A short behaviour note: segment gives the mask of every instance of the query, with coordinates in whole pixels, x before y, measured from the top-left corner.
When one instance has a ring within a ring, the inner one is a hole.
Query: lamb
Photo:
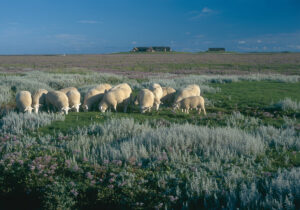
[[[20,91],[16,96],[16,101],[17,109],[21,112],[27,113],[25,112],[31,113],[33,108],[31,107],[32,103],[32,99],[31,94],[29,91]]]
[[[174,102],[175,104],[182,100],[182,99],[193,96],[200,96],[200,87],[197,85],[188,85],[187,87],[179,91],[176,97]]]
[[[116,112],[117,110],[117,105],[121,103],[124,103],[124,112],[128,111],[127,110],[127,107],[130,101],[130,97],[132,92],[131,88],[127,85],[126,87],[113,88],[106,93],[100,103],[98,107],[101,112],[104,112],[109,108],[113,107]]]
[[[75,90],[70,90],[72,91],[67,92],[67,94],[66,94],[68,98],[70,109],[75,109],[77,113],[78,111],[79,113],[79,108],[81,104],[80,101],[80,95],[79,91]]]
[[[163,97],[162,95],[161,101],[165,104],[172,104],[174,100],[176,92],[177,91],[173,88],[171,87],[162,87],[163,93]]]
[[[147,111],[151,111],[152,106],[153,108],[154,100],[155,96],[154,96],[153,92],[148,89],[142,89],[139,93],[136,100],[135,99],[135,104],[138,105],[139,103],[140,111],[141,113],[145,113]]]
[[[206,114],[205,105],[205,101],[203,97],[201,96],[193,96],[185,98],[174,104],[173,109],[174,111],[179,108],[186,113],[189,113],[189,109],[194,109],[198,110],[198,114],[202,113],[201,112],[202,109],[204,113],[205,116]]]
[[[69,107],[69,103],[67,95],[63,92],[59,91],[51,91],[46,94],[46,103],[48,108],[48,112],[50,111],[50,107],[51,108],[55,110],[61,111],[61,112],[66,114],[67,115],[70,108]]]
[[[154,106],[155,104],[156,112],[158,110],[161,103],[160,99],[161,99],[163,95],[163,91],[160,85],[156,83],[153,84],[149,86],[151,87],[149,88],[153,93],[155,97],[154,102]]]
[[[44,89],[40,89],[36,91],[32,97],[32,106],[34,110],[35,113],[38,113],[39,111],[40,106],[46,105],[45,104],[45,97],[48,92],[48,91]]]
[[[66,94],[70,91],[72,90],[77,91],[78,91],[77,88],[73,87],[68,87],[66,88],[61,89],[58,91],[65,93]]]
[[[84,101],[82,106],[84,110],[85,111],[89,111],[95,109],[99,104],[104,95],[105,92],[111,89],[111,85],[107,84],[101,84],[91,89],[85,94]]]

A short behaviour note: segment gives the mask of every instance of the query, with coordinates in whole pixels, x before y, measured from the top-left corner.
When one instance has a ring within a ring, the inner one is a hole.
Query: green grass
[[[214,103],[214,106],[206,106],[208,115],[197,115],[196,111],[192,111],[188,114],[179,112],[173,113],[170,108],[162,106],[158,112],[154,111],[144,114],[140,114],[137,106],[133,106],[129,107],[128,113],[122,113],[122,106],[118,107],[118,113],[112,112],[104,114],[97,112],[84,112],[76,113],[72,112],[67,115],[65,122],[55,122],[51,125],[46,127],[40,128],[39,131],[43,133],[66,132],[70,129],[75,129],[82,126],[88,125],[94,122],[102,122],[111,117],[117,118],[128,117],[133,118],[139,122],[143,122],[147,120],[157,120],[162,122],[160,123],[189,123],[198,125],[213,126],[225,126],[227,117],[231,115],[233,112],[238,111],[247,116],[252,116],[261,119],[265,125],[272,125],[276,127],[281,127],[284,123],[283,115],[284,116],[296,117],[296,119],[300,124],[300,114],[293,112],[285,112],[281,110],[273,110],[269,108],[274,103],[287,97],[289,97],[296,101],[300,101],[300,83],[285,83],[266,81],[245,81],[241,82],[221,84],[213,84],[213,86],[221,88],[221,91],[217,93],[207,93],[203,96]],[[266,115],[266,112],[272,114],[273,116]]]

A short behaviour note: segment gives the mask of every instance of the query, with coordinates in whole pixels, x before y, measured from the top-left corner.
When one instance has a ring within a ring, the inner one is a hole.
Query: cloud
[[[79,22],[77,23],[86,24],[94,24],[101,23],[101,22],[94,20],[81,20],[76,22]]]
[[[257,43],[262,43],[262,40],[258,39],[260,40],[257,40]]]
[[[215,10],[211,9],[207,7],[203,7],[201,11],[190,11],[189,14],[193,16],[188,19],[191,20],[196,20],[206,16],[210,16],[211,15],[219,13]]]
[[[185,32],[186,35],[190,35],[192,33],[190,32]]]
[[[242,40],[238,41],[238,44],[246,44],[246,41]]]
[[[195,35],[194,38],[199,39],[203,38],[204,37],[206,36],[202,34],[197,34],[199,35]]]
[[[130,43],[134,45],[138,43],[136,41],[132,41],[132,42]]]

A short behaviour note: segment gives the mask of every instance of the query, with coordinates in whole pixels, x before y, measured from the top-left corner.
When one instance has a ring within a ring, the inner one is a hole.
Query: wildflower
[[[173,202],[177,200],[178,199],[177,195],[175,198],[172,194],[171,196],[169,196],[170,201]]]
[[[78,194],[78,192],[74,189],[72,189],[71,192],[76,198]]]
[[[86,175],[88,179],[93,179],[93,175],[89,172],[87,172]]]
[[[108,164],[109,162],[109,160],[104,160],[103,162],[104,164]]]
[[[114,188],[114,185],[108,185],[109,188],[112,189]]]
[[[75,186],[77,185],[72,181],[71,180],[70,185],[74,187]]]
[[[31,168],[30,168],[32,171],[35,170],[35,166],[31,166]]]
[[[94,180],[92,180],[91,183],[92,186],[96,184],[96,181]]]
[[[116,179],[113,178],[109,179],[109,183],[113,183],[115,180]]]

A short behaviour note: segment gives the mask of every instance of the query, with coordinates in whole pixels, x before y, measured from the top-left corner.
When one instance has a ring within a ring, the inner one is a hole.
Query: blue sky
[[[250,51],[300,51],[300,0],[294,0],[121,0],[14,0],[0,0],[0,54],[45,54],[76,53],[105,53],[127,51],[136,46],[142,46],[159,45],[170,46],[176,51],[189,51],[193,52],[207,50],[208,47],[224,47],[228,50],[245,52]]]

